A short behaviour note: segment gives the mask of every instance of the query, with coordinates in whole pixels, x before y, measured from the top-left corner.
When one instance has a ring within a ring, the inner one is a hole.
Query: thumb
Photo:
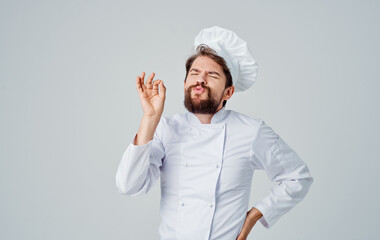
[[[159,84],[160,86],[159,97],[161,98],[165,98],[166,94],[166,88],[162,80],[161,79]]]

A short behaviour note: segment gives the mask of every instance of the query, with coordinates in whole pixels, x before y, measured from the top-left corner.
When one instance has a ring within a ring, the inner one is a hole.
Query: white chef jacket
[[[133,145],[135,135],[124,152],[116,173],[116,185],[119,192],[131,196],[146,194],[160,177],[161,181],[160,222],[159,230],[160,240],[235,240],[242,228],[249,206],[249,201],[253,172],[260,169],[266,171],[268,178],[278,184],[272,188],[270,194],[254,206],[263,214],[259,221],[267,228],[271,227],[283,214],[287,212],[305,197],[313,180],[306,165],[297,154],[263,121],[232,110],[228,110],[224,107],[211,117],[211,124],[202,124],[195,114],[188,112],[167,117],[162,117],[156,129],[153,139],[144,145]]]

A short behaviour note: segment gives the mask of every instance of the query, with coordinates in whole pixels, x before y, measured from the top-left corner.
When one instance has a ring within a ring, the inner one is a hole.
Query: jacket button
[[[210,208],[214,207],[213,206],[213,204],[210,204]]]
[[[215,167],[218,168],[219,166],[220,165],[216,164]]]
[[[189,166],[188,165],[187,161],[185,164],[185,167]]]
[[[184,202],[183,203],[182,201],[181,206],[184,206]]]

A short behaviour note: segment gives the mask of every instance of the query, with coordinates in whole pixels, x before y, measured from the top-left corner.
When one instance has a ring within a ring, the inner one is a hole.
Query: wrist
[[[143,121],[145,121],[157,123],[159,122],[161,118],[161,114],[157,115],[146,115],[144,114],[142,118]]]
[[[256,208],[252,207],[250,211],[249,212],[249,217],[251,220],[252,221],[256,222],[264,215]]]
[[[151,115],[143,114],[143,118],[151,120],[156,120],[161,118],[161,114],[155,114]]]
[[[144,115],[141,120],[139,129],[137,135],[136,139],[134,140],[134,144],[137,145],[143,145],[149,142],[149,141],[153,139],[155,131],[157,127],[160,120],[160,116],[148,116]]]

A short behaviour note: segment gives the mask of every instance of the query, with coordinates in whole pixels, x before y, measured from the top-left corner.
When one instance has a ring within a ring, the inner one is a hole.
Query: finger
[[[143,89],[141,85],[141,79],[138,75],[136,78],[136,88],[140,94],[141,93],[143,92]]]
[[[142,77],[137,77],[136,80],[136,85],[139,85],[135,87],[137,87],[141,88],[141,90],[143,93],[146,89],[146,86],[145,85]],[[145,74],[140,75],[142,76]]]
[[[141,82],[144,92],[147,88],[146,84],[144,84],[144,79],[141,79]]]
[[[143,93],[146,89],[146,87],[144,83],[142,78],[138,76],[136,78],[136,86],[138,89],[138,90],[140,89]]]
[[[153,85],[152,84],[153,79],[155,75],[154,71],[148,78],[146,82],[146,85],[148,89],[152,89]]]
[[[158,91],[158,86],[160,82],[160,80],[156,79],[158,80],[153,81],[153,89],[154,91]]]
[[[144,83],[145,71],[144,73],[143,71],[142,76],[140,79],[141,85],[143,89],[144,92],[147,88],[145,84]]]
[[[159,96],[161,98],[165,98],[166,94],[166,88],[162,80],[160,80],[160,85],[159,83],[160,87]]]
[[[142,84],[144,84],[145,72],[142,72],[140,76],[140,83],[142,80]]]
[[[142,72],[140,76],[140,81],[141,79],[143,84],[144,83],[145,73],[146,72]]]

